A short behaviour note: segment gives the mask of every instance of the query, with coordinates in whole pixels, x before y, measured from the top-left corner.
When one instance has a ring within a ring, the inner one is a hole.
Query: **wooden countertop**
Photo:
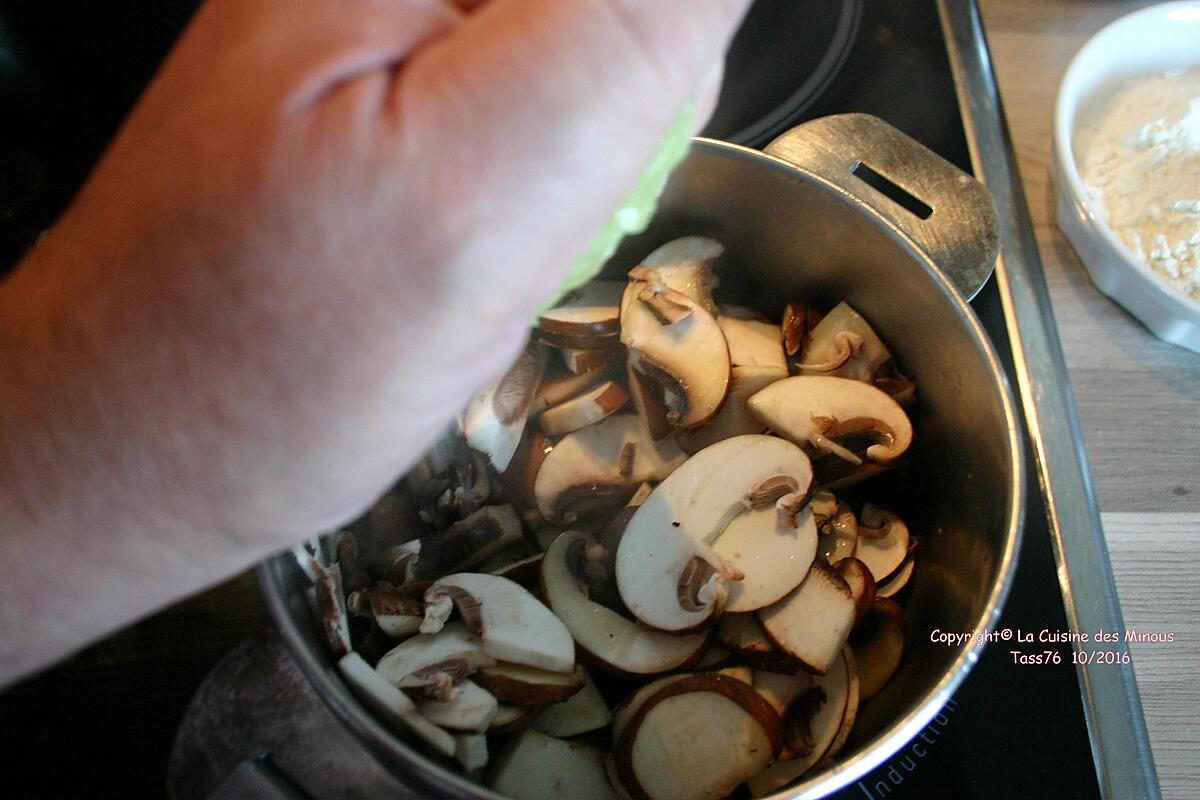
[[[1109,21],[1147,3],[1074,0],[981,0],[996,69],[1015,144],[1079,411],[1127,626],[1176,633],[1174,644],[1133,645],[1136,672],[1165,797],[1191,797],[1200,781],[1200,617],[1193,593],[1193,576],[1200,554],[1200,357],[1160,342],[1097,291],[1055,225],[1050,163],[1053,95],[1070,58],[1085,39]],[[62,769],[41,774],[42,785],[17,796],[53,796],[65,769],[71,786],[87,783],[112,789],[113,774],[123,775],[125,796],[159,797],[172,736],[188,700],[201,678],[236,643],[266,619],[252,578],[244,575],[147,619],[0,697],[0,776],[28,775],[32,765],[51,762]]]
[[[1190,599],[1196,566],[1200,561],[1200,356],[1162,342],[1098,291],[1055,224],[1055,197],[1050,174],[1054,102],[1059,83],[1073,54],[1104,24],[1150,3],[1076,0],[981,0],[980,4],[1036,234],[1076,402],[1127,629],[1175,632],[1175,643],[1131,645],[1139,687],[1164,797],[1193,797],[1200,780],[1200,609]]]

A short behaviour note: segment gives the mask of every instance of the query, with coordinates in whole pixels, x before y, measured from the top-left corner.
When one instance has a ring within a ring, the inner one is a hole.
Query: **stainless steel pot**
[[[921,541],[917,569],[907,602],[908,644],[901,670],[881,693],[862,708],[854,735],[835,764],[776,797],[815,798],[853,782],[896,752],[934,717],[971,669],[979,653],[973,643],[953,647],[931,641],[932,630],[983,633],[993,628],[1012,580],[1022,521],[1023,464],[1013,400],[995,354],[966,300],[987,279],[996,258],[994,215],[986,192],[973,179],[878,120],[860,114],[819,119],[784,134],[762,152],[700,138],[667,187],[649,231],[625,242],[606,270],[618,277],[654,246],[680,234],[707,234],[724,242],[728,256],[720,267],[722,300],[748,304],[776,316],[786,302],[800,297],[819,306],[845,299],[869,319],[917,384],[919,404],[914,416],[918,442],[907,470],[875,480]],[[301,668],[338,717],[384,765],[415,790],[464,798],[499,797],[426,757],[387,730],[360,705],[339,678],[304,597],[305,579],[286,554],[261,565],[259,575],[272,613]]]

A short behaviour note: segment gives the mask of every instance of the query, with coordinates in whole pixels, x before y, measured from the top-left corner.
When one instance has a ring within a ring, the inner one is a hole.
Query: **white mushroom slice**
[[[624,727],[613,753],[621,785],[634,797],[653,800],[694,800],[698,798],[720,799],[767,766],[780,750],[782,733],[779,717],[765,700],[747,684],[725,676],[709,674],[690,676],[666,685],[645,700]]]
[[[855,619],[857,624],[870,609],[875,599],[876,591],[876,584],[868,566],[859,559],[851,557],[840,560],[832,565],[846,582],[850,589],[855,601]]]
[[[821,373],[871,383],[882,367],[892,361],[892,355],[864,318],[847,303],[841,301],[810,331],[798,366],[804,374]]]
[[[824,376],[797,376],[772,383],[749,399],[748,406],[753,414],[771,430],[799,444],[810,446],[821,452],[830,452],[853,464],[862,464],[862,459],[835,441],[838,437],[849,435],[874,437],[877,441],[866,448],[866,458],[880,462],[894,461],[906,451],[912,440],[912,426],[904,410],[888,395],[871,385],[848,379]]]
[[[754,613],[727,613],[722,615],[716,627],[716,636],[718,641],[730,650],[736,659],[754,668],[780,672],[792,673],[802,668],[800,663],[790,656],[774,646],[766,636]]]
[[[854,678],[850,673],[846,658],[840,652],[827,675],[812,677],[811,695],[803,695],[792,703],[787,714],[809,711],[810,715],[804,720],[793,718],[788,722],[792,724],[806,723],[811,748],[805,756],[778,761],[749,780],[748,787],[753,797],[764,797],[786,786],[807,772],[822,759],[839,734],[848,705]],[[796,703],[804,704],[797,709]]]
[[[698,428],[714,416],[724,401],[727,391],[731,364],[725,338],[714,317],[689,297],[671,290],[657,291],[655,285],[642,281],[631,281],[623,301],[621,319],[621,342],[629,348],[630,364],[645,377],[662,387],[673,425],[685,429]],[[653,300],[660,297],[672,304],[667,310]]]
[[[496,759],[489,773],[488,785],[496,792],[516,800],[546,800],[551,797],[566,800],[618,800],[606,776],[603,763],[604,755],[598,748],[574,742],[568,742],[545,735],[535,730],[526,730],[513,740]]]
[[[691,676],[686,673],[665,676],[645,684],[623,700],[614,710],[611,735],[612,745],[614,749],[619,741],[626,725],[638,710],[643,702],[652,696],[662,687]]]
[[[763,433],[767,427],[750,413],[746,403],[750,397],[769,384],[788,377],[787,371],[769,367],[746,367],[734,366],[731,371],[729,390],[725,403],[715,417],[703,426],[693,430],[680,432],[675,439],[687,453],[694,453],[725,439],[740,435]]]
[[[805,693],[812,686],[813,678],[811,674],[803,671],[790,674],[761,670],[754,670],[752,684],[756,691],[782,716],[795,700]]]
[[[487,736],[483,734],[459,734],[454,737],[455,743],[455,758],[466,772],[470,773],[483,769],[487,765],[489,756],[487,741]]]
[[[542,592],[553,612],[569,628],[581,654],[606,671],[628,677],[652,675],[684,667],[699,658],[708,638],[706,634],[676,636],[649,629],[592,600],[585,594],[582,579],[571,566],[580,559],[582,549],[592,540],[578,531],[567,531],[552,543],[542,562]]]
[[[426,720],[419,714],[413,701],[369,666],[358,653],[350,652],[338,661],[338,668],[344,679],[354,693],[393,729],[414,734],[420,738],[436,752],[448,757],[455,754],[455,740],[449,733]]]
[[[522,728],[532,717],[535,711],[531,707],[500,704],[491,724],[488,729],[488,733],[506,733]]]
[[[571,672],[574,668],[574,644],[570,633],[560,620],[530,592],[513,581],[496,576],[478,573],[460,573],[444,577],[433,583],[425,593],[426,615],[421,629],[423,634],[433,634],[441,630],[453,607],[457,607],[466,625],[481,637],[484,652],[494,659],[541,668],[554,672]]]
[[[612,713],[589,676],[584,672],[585,682],[583,688],[564,701],[548,706],[537,715],[531,723],[531,727],[547,735],[562,738],[570,737],[600,729],[610,724],[612,720]]]
[[[497,711],[498,705],[496,697],[470,680],[465,680],[452,688],[446,700],[434,699],[417,702],[417,710],[429,721],[443,727],[458,731],[477,732],[486,731]]]
[[[725,248],[717,241],[708,237],[690,236],[673,240],[660,246],[643,259],[638,268],[631,272],[631,278],[635,274],[642,275],[641,270],[651,270],[653,279],[671,289],[689,297],[711,314],[716,315],[718,309],[711,295],[717,281],[712,271],[713,262],[723,254]]]
[[[468,406],[463,416],[462,429],[467,442],[472,448],[486,455],[498,472],[506,469],[520,441],[534,396],[544,371],[546,362],[546,349],[532,344],[521,355],[513,366],[495,382],[479,391]]]
[[[620,505],[643,481],[661,481],[685,461],[686,456],[670,438],[656,443],[643,428],[637,417],[632,415],[614,415],[597,424],[568,434],[544,458],[533,489],[539,511],[548,520],[569,522],[577,515],[590,509]]]
[[[531,415],[539,414],[564,402],[587,392],[604,381],[609,373],[602,370],[594,370],[577,374],[568,374],[546,380],[541,385],[531,407]]]
[[[361,608],[371,616],[383,633],[394,639],[402,640],[418,633],[424,614],[424,604],[420,599],[407,594],[391,586],[382,585],[354,592],[348,600],[352,608]]]
[[[904,564],[909,553],[910,539],[908,528],[899,517],[891,512],[868,504],[863,507],[858,528],[859,538],[855,556],[866,565],[878,584],[887,580]]]
[[[585,674],[579,665],[571,672],[557,672],[521,665],[502,662],[482,669],[474,675],[476,681],[491,692],[502,702],[527,706],[544,706],[564,701],[579,691],[585,683]]]
[[[450,688],[482,667],[494,663],[494,659],[485,653],[480,638],[459,621],[445,626],[438,634],[419,634],[405,640],[383,656],[376,666],[376,671],[392,685],[402,688],[428,687],[433,691],[448,695]]]
[[[523,529],[519,518],[511,505],[485,506],[468,517],[440,531],[388,548],[377,557],[374,568],[380,578],[409,590],[418,590],[439,577],[466,569],[523,540]]]
[[[818,674],[825,674],[837,657],[846,641],[855,620],[854,598],[845,580],[821,560],[815,560],[804,581],[791,593],[776,604],[758,611],[758,617],[765,633],[775,646],[799,661],[809,670]]]
[[[735,367],[768,367],[777,369],[786,373],[788,369],[779,327],[768,323],[751,320],[745,320],[724,316],[718,316],[717,321],[726,338],[730,353],[731,364]]]
[[[558,351],[563,363],[570,372],[576,375],[580,375],[613,368],[621,353],[619,349],[584,350],[567,348],[560,348]]]
[[[711,674],[723,675],[740,681],[749,686],[753,686],[753,671],[748,667],[740,665],[735,665],[713,671]]]
[[[627,393],[616,381],[607,381],[580,395],[546,410],[539,416],[539,424],[543,432],[549,436],[561,435],[601,421],[623,407],[630,397]]]
[[[585,336],[600,334],[612,334],[617,331],[619,319],[619,304],[624,288],[624,281],[594,280],[567,294],[556,307],[543,311],[539,318],[539,327],[550,333]]]
[[[658,486],[629,521],[618,547],[615,567],[618,590],[629,611],[643,623],[662,630],[679,632],[695,629],[732,602],[734,608],[750,610],[775,601],[797,585],[815,556],[816,532],[809,513],[796,514],[807,497],[811,483],[811,464],[799,448],[773,436],[754,435],[731,438],[698,452]],[[744,582],[745,587],[731,588],[733,582]]]
[[[864,702],[874,696],[889,682],[901,663],[905,646],[905,634],[903,612],[899,605],[887,598],[877,598],[869,612],[852,632],[849,643],[855,654],[859,669],[861,698]]]
[[[913,574],[915,567],[915,560],[910,553],[904,564],[897,570],[895,574],[884,582],[877,585],[876,596],[886,598],[894,597],[907,586]]]

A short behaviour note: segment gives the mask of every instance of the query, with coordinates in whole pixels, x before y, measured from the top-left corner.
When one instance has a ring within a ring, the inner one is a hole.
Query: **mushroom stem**
[[[812,446],[823,452],[832,454],[856,466],[862,465],[862,459],[849,450],[843,447],[824,435],[819,429],[819,425],[810,432],[808,439]]]

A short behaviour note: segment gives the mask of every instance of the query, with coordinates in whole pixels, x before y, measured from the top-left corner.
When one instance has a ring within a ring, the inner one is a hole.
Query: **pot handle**
[[[806,122],[782,134],[765,148],[765,152],[825,180],[869,206],[916,243],[968,301],[986,284],[995,266],[999,248],[995,205],[987,189],[978,181],[921,144],[875,116],[855,113],[829,116]]]

